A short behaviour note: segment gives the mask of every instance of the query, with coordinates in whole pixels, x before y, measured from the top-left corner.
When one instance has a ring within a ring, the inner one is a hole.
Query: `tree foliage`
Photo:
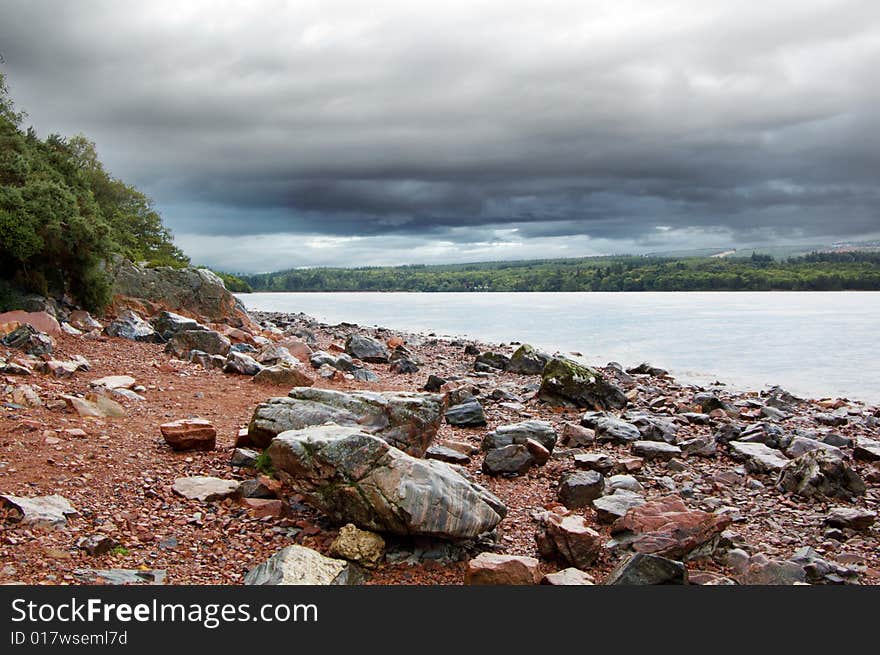
[[[100,309],[109,300],[110,284],[105,271],[107,259],[115,252],[135,260],[164,265],[185,265],[189,261],[174,244],[151,200],[135,188],[110,175],[99,161],[94,144],[82,135],[66,138],[53,134],[42,140],[33,129],[22,130],[24,114],[16,111],[3,76],[0,72],[0,278],[27,290],[43,294],[68,293],[90,309]]]
[[[257,291],[646,291],[771,290],[880,290],[880,252],[849,252],[845,253],[815,253],[802,257],[778,261],[767,255],[755,255],[749,258],[669,258],[629,256],[425,266],[296,269],[274,273],[245,276],[245,280]]]

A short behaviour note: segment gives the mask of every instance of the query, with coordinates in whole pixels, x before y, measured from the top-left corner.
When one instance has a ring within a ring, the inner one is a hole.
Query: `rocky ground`
[[[60,495],[73,507],[51,530],[31,521],[13,501],[0,508],[0,583],[59,584],[115,580],[107,570],[120,569],[119,580],[158,581],[174,584],[241,584],[249,571],[287,545],[299,544],[328,555],[341,527],[290,485],[290,478],[259,478],[261,465],[230,466],[237,445],[248,448],[247,428],[259,403],[289,391],[265,374],[254,377],[250,357],[275,343],[286,344],[317,389],[422,392],[431,375],[450,412],[431,441],[430,456],[456,459],[469,477],[503,502],[508,511],[491,536],[459,541],[385,534],[386,557],[364,572],[368,584],[457,584],[480,581],[481,569],[495,575],[512,561],[526,566],[526,580],[577,566],[584,581],[602,582],[632,549],[683,561],[692,583],[840,582],[874,584],[880,583],[880,531],[874,521],[880,498],[880,410],[846,399],[800,400],[781,391],[734,393],[721,386],[705,389],[682,384],[652,367],[601,369],[613,391],[562,405],[563,388],[551,403],[540,372],[520,373],[507,361],[520,344],[478,344],[348,325],[326,326],[302,315],[258,315],[262,330],[225,330],[231,340],[256,344],[242,356],[189,356],[200,343],[151,343],[107,334],[86,324],[54,335],[53,352],[40,355],[40,343],[0,348],[0,494],[20,498]],[[175,479],[204,475],[237,482],[262,479],[260,498],[187,499],[174,489]],[[215,428],[214,447],[173,450],[159,425],[199,416]],[[482,451],[487,434],[532,419],[550,424],[527,433],[532,438]],[[618,488],[644,513],[610,516],[593,502]],[[537,559],[494,562],[467,564],[481,552]],[[108,376],[130,376],[117,393],[90,383]],[[366,337],[360,359],[341,357],[352,338]],[[375,341],[394,354],[391,362],[368,361]],[[329,356],[323,365],[313,357],[320,350]],[[510,581],[524,580],[515,570]]]

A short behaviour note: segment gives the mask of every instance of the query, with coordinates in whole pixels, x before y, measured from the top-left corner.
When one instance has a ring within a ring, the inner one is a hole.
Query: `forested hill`
[[[880,290],[880,252],[828,252],[781,260],[764,255],[754,255],[750,258],[704,258],[602,257],[575,259],[496,262],[450,265],[386,267],[297,269],[242,277],[256,291],[630,291],[775,290]]]
[[[174,244],[151,200],[135,188],[109,174],[98,158],[94,144],[82,135],[67,138],[54,134],[40,140],[33,128],[23,129],[24,114],[16,109],[9,95],[4,76],[0,72],[0,305],[9,304],[18,292],[35,292],[45,296],[67,293],[89,309],[99,309],[109,300],[110,286],[104,265],[112,255],[119,254],[133,260],[166,265],[185,265],[189,260]]]

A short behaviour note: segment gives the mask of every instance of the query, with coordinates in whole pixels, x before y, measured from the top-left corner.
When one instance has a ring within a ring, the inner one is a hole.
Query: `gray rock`
[[[277,552],[267,560],[247,572],[244,578],[244,585],[357,585],[363,583],[363,574],[353,565],[345,560],[329,558],[311,549],[297,545],[290,545]]]
[[[605,482],[605,487],[609,494],[617,490],[625,490],[633,492],[640,492],[644,491],[644,488],[636,478],[630,475],[624,474],[619,474],[607,478]]]
[[[385,363],[389,362],[390,354],[386,345],[379,341],[365,335],[357,334],[350,335],[345,344],[345,351],[351,356],[366,362],[379,363]]]
[[[165,585],[166,570],[147,569],[143,570],[122,569],[118,568],[108,569],[84,569],[74,569],[73,575],[79,582],[92,585],[98,584],[109,585],[133,585],[137,584],[148,585]]]
[[[37,330],[29,324],[23,324],[8,334],[0,338],[0,344],[9,348],[20,350],[30,355],[37,356],[47,355],[52,353],[54,348],[54,342],[50,336]]]
[[[866,438],[858,437],[853,450],[853,457],[858,460],[873,462],[880,460],[880,441]]]
[[[119,544],[116,541],[107,535],[101,534],[96,534],[83,537],[77,540],[77,547],[83,550],[88,554],[92,556],[98,556],[109,552]]]
[[[77,511],[65,497],[56,494],[51,495],[32,497],[22,497],[11,495],[0,495],[0,499],[3,505],[12,507],[16,511],[16,515],[13,519],[23,526],[34,528],[55,528],[63,526],[67,523],[67,516],[77,516]]]
[[[619,518],[623,517],[630,509],[645,504],[645,499],[637,493],[623,489],[617,489],[612,494],[599,497],[592,501],[592,506],[596,511],[598,520],[603,523],[612,523]]]
[[[486,425],[486,421],[483,409],[479,402],[474,399],[458,405],[448,408],[445,413],[445,417],[448,424],[463,427],[474,427]]]
[[[764,556],[755,556],[750,559],[747,569],[737,579],[740,584],[751,585],[792,585],[806,582],[806,575],[802,566],[789,561],[774,559],[769,559]]]
[[[198,364],[209,370],[214,369],[222,369],[226,364],[226,358],[221,355],[211,355],[202,351],[196,350],[191,350],[186,356],[186,361]]]
[[[641,440],[641,433],[638,428],[634,425],[625,421],[611,417],[602,417],[595,421],[595,429],[597,440],[601,443],[607,442],[623,444]]]
[[[248,428],[251,443],[258,447],[267,447],[274,437],[282,432],[332,422],[341,425],[350,425],[375,435],[410,454],[419,457],[423,455],[439,429],[443,404],[443,396],[428,393],[355,391],[347,393],[333,390],[304,387],[291,389],[287,398],[272,398],[258,405]]]
[[[615,465],[614,461],[607,455],[603,453],[579,453],[574,455],[574,463],[576,468],[596,471],[604,475],[612,470]]]
[[[161,336],[154,330],[153,326],[144,320],[134,312],[130,310],[124,310],[104,330],[107,335],[136,341],[159,343],[163,342]]]
[[[604,584],[609,585],[665,585],[672,584],[683,585],[688,583],[688,571],[682,562],[651,554],[636,553],[620,563],[607,577]]]
[[[653,441],[637,441],[632,444],[632,451],[635,455],[643,457],[646,461],[659,460],[670,460],[682,453],[681,449],[677,446],[663,442]]]
[[[525,445],[519,444],[510,444],[505,446],[491,449],[486,453],[482,466],[482,471],[490,475],[502,475],[511,476],[524,474],[536,463],[533,456]]]
[[[194,320],[169,311],[162,311],[153,322],[153,326],[156,332],[160,334],[164,340],[168,340],[176,334],[183,331],[198,330],[206,330],[209,329]]]
[[[602,495],[604,487],[604,477],[596,471],[575,471],[562,478],[558,491],[558,499],[566,508],[573,509],[587,506],[594,500]]]
[[[877,516],[875,512],[861,508],[847,507],[832,507],[823,522],[831,527],[842,528],[846,528],[858,531],[863,531],[867,530],[874,524]]]
[[[475,361],[474,370],[490,372],[495,371],[505,371],[510,361],[510,358],[500,353],[490,352],[486,352],[478,355]]]
[[[714,438],[707,436],[699,436],[677,443],[681,449],[683,454],[688,455],[694,455],[704,457],[711,457],[716,454],[717,448]]]
[[[451,464],[466,465],[470,463],[471,459],[468,455],[444,446],[435,444],[431,446],[425,451],[425,459],[433,459]]]
[[[809,438],[799,436],[795,436],[792,440],[785,452],[789,458],[796,458],[805,453],[814,450],[821,449],[831,453],[840,459],[844,456],[842,451],[837,447]]]
[[[258,451],[246,448],[236,448],[233,452],[230,461],[230,465],[234,467],[253,467],[259,455]]]
[[[672,422],[644,414],[628,414],[624,417],[639,430],[642,440],[663,442],[672,444],[676,442],[676,435],[678,427]]]
[[[298,362],[294,364],[288,363],[278,364],[267,366],[258,371],[254,377],[254,382],[260,384],[268,384],[290,388],[312,386],[316,380],[308,374],[303,365]]]
[[[514,353],[508,362],[506,370],[510,372],[526,375],[537,375],[541,374],[545,365],[551,358],[546,353],[538,352],[531,346],[527,344],[522,344]]]
[[[196,350],[211,354],[226,355],[230,352],[231,343],[228,338],[215,331],[207,330],[187,330],[174,334],[165,346],[165,352],[182,359],[191,351]]]
[[[316,351],[310,356],[309,361],[312,367],[317,369],[324,365],[328,365],[336,369],[337,358],[330,354],[324,351]]]
[[[747,469],[753,472],[762,473],[770,473],[780,471],[790,460],[784,456],[782,452],[771,448],[761,443],[748,443],[737,441],[732,441],[728,444],[732,458],[740,461],[744,461]]]
[[[366,368],[360,368],[353,371],[352,374],[355,380],[363,382],[375,382],[379,380],[379,377],[372,371]]]
[[[236,352],[229,352],[227,356],[226,363],[223,368],[223,372],[248,376],[255,376],[263,370],[263,366],[247,354]]]
[[[194,476],[183,478],[176,478],[172,486],[172,490],[187,499],[205,502],[211,502],[224,499],[236,493],[240,483],[233,480],[226,480],[208,476]]]
[[[848,499],[865,493],[866,489],[865,483],[856,471],[847,466],[841,458],[824,450],[813,450],[791,461],[782,469],[777,486],[782,491],[808,497],[819,497],[824,496]]]
[[[551,453],[557,441],[557,435],[551,424],[546,421],[531,420],[523,422],[501,426],[494,431],[487,434],[482,441],[482,449],[488,450],[505,446],[511,444],[525,444],[527,440],[531,439],[539,443]]]
[[[542,382],[539,391],[539,399],[551,404],[604,409],[624,409],[628,401],[620,388],[605,380],[601,372],[564,358],[553,358],[546,364],[542,373]]]
[[[647,362],[643,362],[637,366],[626,369],[626,373],[633,375],[647,375],[655,377],[663,377],[669,374],[667,371],[661,368],[653,366]]]
[[[815,421],[820,424],[835,427],[846,425],[848,420],[845,416],[841,416],[836,414],[821,413],[814,416]]]
[[[274,468],[291,489],[338,523],[353,523],[363,529],[389,532],[404,535],[426,535],[450,539],[474,537],[493,530],[506,514],[507,509],[499,499],[482,487],[470,481],[449,465],[438,461],[417,459],[391,446],[383,440],[360,431],[358,427],[346,427],[330,424],[282,433],[272,441],[268,451]]]

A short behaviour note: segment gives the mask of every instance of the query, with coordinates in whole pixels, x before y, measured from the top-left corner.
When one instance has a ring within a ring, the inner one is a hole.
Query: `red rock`
[[[256,518],[262,518],[266,517],[281,518],[284,514],[284,505],[283,501],[276,499],[244,498],[240,498],[239,502],[241,506],[247,509],[250,515]]]
[[[392,350],[397,347],[405,345],[405,341],[399,337],[395,336],[390,338],[386,341],[388,348]]]
[[[216,430],[211,423],[203,419],[181,419],[160,426],[160,430],[167,443],[175,450],[213,450],[216,444]]]
[[[82,310],[75,310],[68,316],[68,323],[75,328],[87,332],[97,329],[101,329],[104,327],[90,315],[89,312]]]
[[[549,559],[560,559],[571,566],[581,569],[588,567],[597,559],[601,552],[603,539],[602,535],[588,525],[584,518],[575,514],[563,515],[555,513],[549,513],[543,518],[542,529],[536,535],[536,542],[541,555]]]
[[[278,342],[278,345],[285,347],[294,357],[304,363],[308,363],[313,350],[304,342],[298,339],[287,338]]]
[[[550,452],[540,443],[532,439],[527,439],[525,445],[534,460],[536,465],[543,466],[550,458]]]
[[[690,510],[678,496],[668,496],[657,500],[648,502],[641,506],[630,509],[627,514],[613,523],[611,527],[611,533],[632,532],[637,536],[631,547],[637,552],[656,554],[675,559],[680,559],[699,547],[709,542],[723,531],[732,522],[729,516],[714,514],[698,510]]]
[[[529,585],[538,584],[542,577],[537,559],[531,557],[500,554],[484,552],[469,561],[465,575],[465,585]]]
[[[236,436],[235,445],[237,447],[253,447],[254,444],[248,432],[248,428],[240,428]]]
[[[0,314],[0,324],[14,322],[30,325],[39,331],[54,337],[58,337],[62,335],[62,331],[57,320],[49,314],[45,312],[25,312],[20,310],[16,310]]]
[[[624,457],[617,461],[617,467],[621,470],[628,473],[636,472],[642,469],[644,461],[641,457]]]

